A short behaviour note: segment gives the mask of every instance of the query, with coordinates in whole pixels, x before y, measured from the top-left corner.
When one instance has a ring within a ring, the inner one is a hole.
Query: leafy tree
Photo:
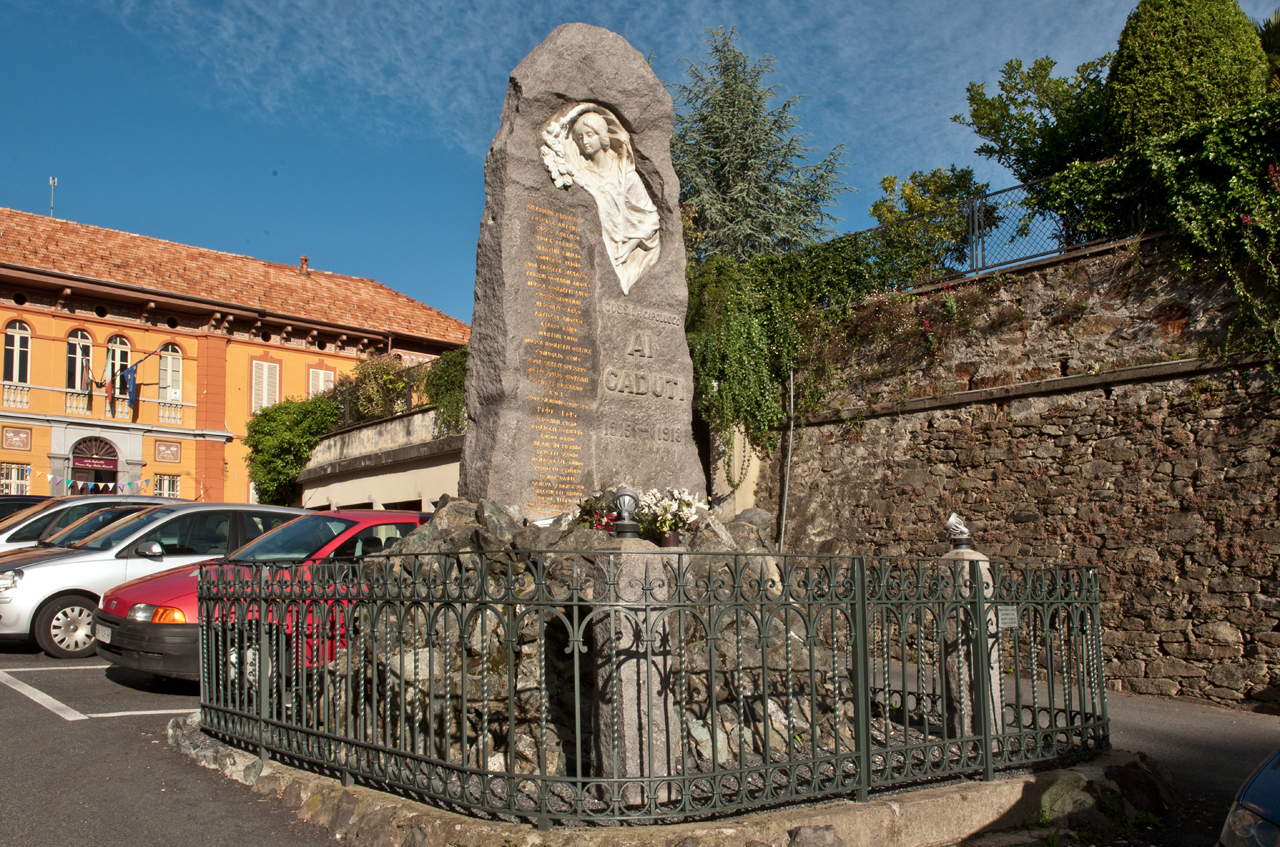
[[[1267,60],[1270,73],[1269,88],[1273,92],[1280,93],[1280,7],[1278,7],[1270,18],[1253,22]]]
[[[686,245],[695,261],[719,255],[743,262],[756,255],[781,253],[814,243],[832,234],[830,226],[836,220],[826,211],[842,190],[843,147],[835,148],[819,161],[810,163],[807,155],[816,148],[804,146],[798,117],[791,112],[798,98],[791,97],[772,109],[777,87],[764,85],[766,75],[774,72],[774,58],[765,56],[753,62],[735,46],[736,30],[709,30],[707,62],[700,65],[686,59],[688,83],[673,85],[678,108],[672,145],[673,164],[681,182],[681,201],[686,221]]]
[[[953,116],[952,121],[972,128],[985,141],[975,152],[1008,168],[1020,182],[1029,182],[1055,174],[1074,161],[1093,161],[1111,154],[1111,142],[1103,131],[1104,84],[1103,75],[1111,61],[1111,53],[1078,66],[1073,77],[1053,77],[1056,62],[1047,57],[1036,60],[1028,69],[1017,58],[1005,64],[998,86],[1001,93],[993,96],[986,94],[986,83],[971,82],[966,90],[970,114]]]
[[[297,501],[302,491],[296,478],[305,467],[318,440],[332,430],[339,421],[340,415],[337,405],[325,395],[305,400],[285,400],[259,410],[248,420],[245,442],[250,451],[247,459],[249,476],[255,486],[260,502],[277,505],[288,505]]]
[[[445,352],[427,368],[420,385],[430,404],[436,407],[435,432],[437,437],[460,433],[466,425],[465,406],[465,384],[467,349],[462,348]]]
[[[1269,74],[1266,60],[1256,30],[1234,0],[1140,0],[1123,29],[1106,86],[1105,108],[1108,126],[1119,142],[1128,145],[1145,138],[1181,130],[1188,125],[1222,112],[1226,108],[1263,95]]]
[[[942,272],[966,264],[971,240],[971,204],[962,202],[986,194],[990,183],[978,182],[972,168],[951,166],[926,172],[915,171],[905,181],[889,174],[880,183],[884,195],[872,204],[870,214],[884,227],[861,235],[870,242],[867,246],[884,272],[898,282],[884,287],[900,287],[923,281]],[[980,227],[987,231],[1000,220],[994,209],[983,202],[978,209]]]
[[[990,184],[978,182],[971,167],[957,168],[954,164],[947,168],[937,168],[927,172],[915,171],[905,180],[900,180],[891,173],[879,182],[884,195],[872,204],[870,213],[882,226],[907,217],[929,213],[946,206],[986,193]]]

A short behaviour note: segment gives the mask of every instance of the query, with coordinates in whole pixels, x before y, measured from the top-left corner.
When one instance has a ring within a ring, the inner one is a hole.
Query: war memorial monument
[[[474,321],[468,361],[468,423],[459,482],[460,497],[475,502],[488,498],[517,508],[532,521],[564,513],[605,486],[705,489],[703,474],[691,433],[692,367],[684,331],[687,293],[678,183],[669,157],[674,112],[671,98],[639,52],[613,32],[582,24],[567,24],[558,28],[512,72],[500,126],[485,163],[486,202],[478,241]]]

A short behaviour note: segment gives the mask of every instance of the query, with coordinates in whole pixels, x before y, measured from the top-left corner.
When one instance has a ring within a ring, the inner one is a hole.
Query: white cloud
[[[700,57],[704,28],[736,25],[745,52],[775,55],[781,92],[810,95],[797,109],[815,144],[824,150],[843,142],[849,147],[850,181],[865,190],[857,205],[864,209],[874,198],[876,182],[883,174],[973,161],[974,136],[948,119],[965,109],[964,88],[970,80],[994,82],[1007,59],[1053,56],[1064,71],[1113,48],[1132,3],[1109,0],[994,0],[965,4],[928,0],[830,2],[826,0],[692,0],[659,0],[645,4],[607,4],[551,0],[535,3],[498,0],[446,3],[436,0],[259,0],[96,0],[97,4],[149,42],[190,63],[195,77],[213,79],[221,96],[276,118],[312,121],[320,131],[433,137],[479,157],[495,130],[509,71],[560,22],[583,21],[615,29],[654,61],[658,75],[670,81],[682,76],[681,56]],[[1275,0],[1245,0],[1244,10],[1257,18]],[[980,161],[978,170],[1004,185],[1009,175]]]

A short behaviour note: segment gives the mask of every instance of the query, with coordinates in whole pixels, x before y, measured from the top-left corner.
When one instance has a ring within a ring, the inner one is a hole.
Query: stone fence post
[[[955,546],[942,557],[947,563],[962,562],[954,571],[957,582],[954,609],[946,618],[945,667],[947,698],[945,713],[949,735],[954,739],[997,734],[1002,726],[1000,647],[997,613],[994,603],[994,585],[988,556],[973,548],[967,535],[953,539]],[[980,649],[982,638],[986,639],[986,671],[982,671],[983,657]],[[982,623],[978,622],[978,590],[983,600]],[[982,724],[979,709],[984,700],[986,704],[987,722]]]
[[[615,780],[636,779],[621,788],[597,790],[598,799],[619,801],[626,807],[645,805],[651,797],[641,783],[680,773],[680,727],[673,684],[674,664],[670,627],[666,618],[659,620],[673,591],[675,573],[681,548],[666,548],[660,556],[656,545],[640,539],[620,539],[600,552],[596,565],[593,600],[596,616],[591,628],[595,657],[597,700],[592,711],[592,777]],[[669,782],[655,788],[651,798],[659,804],[674,799]]]

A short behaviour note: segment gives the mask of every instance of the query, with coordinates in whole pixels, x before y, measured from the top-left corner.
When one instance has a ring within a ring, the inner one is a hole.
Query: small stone
[[[806,826],[797,828],[789,831],[790,840],[789,847],[845,847],[845,842],[836,835],[834,827],[829,825],[818,827]]]

